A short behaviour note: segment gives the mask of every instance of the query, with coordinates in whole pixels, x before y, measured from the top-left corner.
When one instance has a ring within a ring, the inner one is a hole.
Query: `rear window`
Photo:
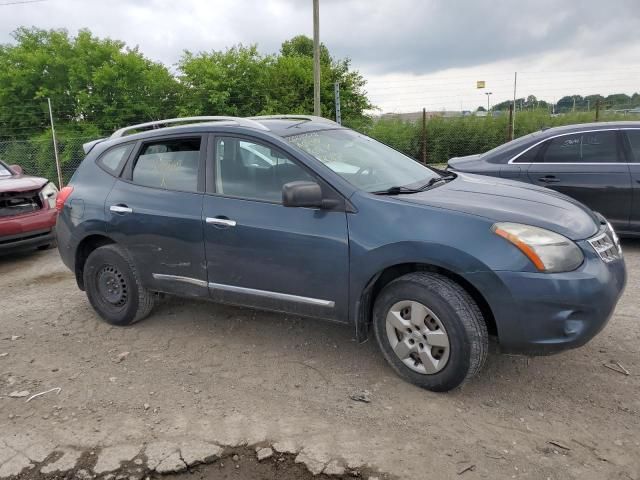
[[[514,160],[515,163],[532,163],[536,161],[542,146],[542,143],[531,148],[523,153]]]
[[[199,166],[201,138],[196,138],[166,140],[144,144],[138,156],[134,166],[132,179],[134,183],[145,186],[173,190],[196,192]]]

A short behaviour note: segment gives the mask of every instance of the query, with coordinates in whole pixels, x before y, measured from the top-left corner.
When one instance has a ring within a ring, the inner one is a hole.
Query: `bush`
[[[490,115],[484,117],[471,116],[463,117],[433,117],[426,122],[427,163],[435,164],[445,163],[452,157],[483,153],[506,142],[508,138],[508,115],[502,114],[494,116]],[[395,118],[381,118],[357,129],[368,135],[401,151],[409,156],[418,160],[422,160],[422,121],[413,122]],[[545,127],[594,122],[595,118],[594,112],[583,112],[551,116],[546,110],[517,112],[515,126],[515,138],[534,132]],[[629,120],[629,117],[611,112],[602,112],[601,121]]]

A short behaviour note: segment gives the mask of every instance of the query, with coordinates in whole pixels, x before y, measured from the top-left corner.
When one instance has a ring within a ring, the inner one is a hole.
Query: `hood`
[[[48,181],[46,178],[21,175],[14,175],[12,176],[0,176],[0,193],[5,192],[20,192],[41,189]]]
[[[597,233],[600,223],[595,214],[582,204],[564,195],[545,188],[514,181],[485,176],[459,173],[455,179],[439,187],[415,194],[397,196],[400,201],[423,204],[435,207],[458,211],[487,218],[495,222],[512,222],[532,225],[554,231],[574,240],[581,240],[592,236]]]
[[[455,157],[448,160],[447,165],[452,168],[455,169],[465,170],[465,166],[476,163],[476,161],[482,156],[479,154],[470,155],[459,157]]]

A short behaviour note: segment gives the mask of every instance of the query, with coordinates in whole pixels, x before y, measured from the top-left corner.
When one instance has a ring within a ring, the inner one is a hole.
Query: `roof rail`
[[[307,115],[301,114],[300,115],[294,114],[286,114],[284,115],[269,115],[257,116],[249,117],[249,119],[254,120],[277,119],[289,119],[296,120],[294,119],[313,121],[332,124],[339,125],[338,123],[332,120],[323,117],[311,115]]]
[[[124,136],[128,132],[136,130],[160,127],[176,123],[190,123],[216,121],[229,121],[236,122],[238,125],[253,128],[264,130],[268,130],[268,128],[254,120],[246,118],[229,116],[197,116],[191,117],[173,118],[149,122],[128,126],[117,130],[112,134],[110,138],[116,138]]]

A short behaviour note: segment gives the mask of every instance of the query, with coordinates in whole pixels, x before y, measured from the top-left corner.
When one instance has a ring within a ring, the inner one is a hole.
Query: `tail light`
[[[56,211],[61,212],[67,199],[71,194],[73,191],[73,187],[71,186],[64,186],[59,192],[56,199]]]

